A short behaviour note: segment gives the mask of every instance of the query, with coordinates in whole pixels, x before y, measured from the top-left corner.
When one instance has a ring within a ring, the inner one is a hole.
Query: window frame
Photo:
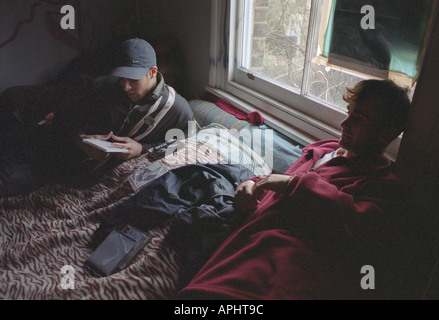
[[[210,50],[211,60],[209,74],[209,83],[206,90],[222,98],[227,99],[237,107],[247,112],[256,111],[260,112],[264,118],[267,125],[293,139],[303,145],[326,139],[339,139],[341,134],[340,124],[347,116],[346,112],[336,107],[324,103],[302,93],[296,93],[281,85],[273,84],[267,84],[263,77],[253,74],[237,66],[237,56],[242,54],[241,49],[238,43],[242,41],[244,20],[240,19],[239,11],[243,9],[244,0],[212,0],[211,17],[211,46]],[[396,159],[401,140],[401,135],[391,143],[386,151],[386,155],[393,160]],[[309,28],[308,35],[313,34],[313,28]],[[313,13],[313,8],[311,8],[311,16]]]

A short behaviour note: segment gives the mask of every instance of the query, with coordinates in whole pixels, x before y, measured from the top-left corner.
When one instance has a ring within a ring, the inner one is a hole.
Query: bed
[[[179,274],[179,257],[167,240],[170,229],[170,222],[146,231],[151,240],[129,267],[118,273],[102,278],[93,276],[83,265],[92,252],[90,245],[93,234],[104,218],[114,207],[133,196],[137,189],[133,183],[133,177],[138,176],[155,162],[145,155],[122,163],[95,181],[75,182],[45,186],[27,195],[0,199],[0,296],[4,299],[170,299],[176,293]],[[198,131],[196,135],[184,141],[184,147],[170,155],[158,160],[166,172],[192,163],[214,163],[235,161],[236,157],[251,157],[257,161],[242,161],[257,175],[270,173],[271,169],[248,147],[239,148],[239,139],[221,125],[213,124]],[[221,148],[215,150],[205,140],[206,136],[218,136],[220,145],[237,143],[238,147],[230,152],[221,154]],[[74,290],[62,289],[68,273],[65,266],[73,267]],[[206,152],[208,147],[215,152]]]
[[[179,168],[194,164],[229,164],[241,166],[253,175],[263,175],[273,172],[284,172],[301,154],[302,146],[265,125],[255,126],[222,110],[214,103],[200,99],[192,99],[189,103],[194,113],[195,122],[193,131],[172,154],[157,160],[146,154],[122,163],[100,176],[80,177],[64,183],[49,184],[22,196],[0,198],[0,299],[19,300],[68,299],[75,300],[132,299],[153,300],[174,298],[183,284],[182,257],[172,240],[175,236],[175,221],[167,219],[145,231],[150,240],[126,269],[106,277],[98,277],[87,271],[86,262],[94,250],[92,243],[96,232],[107,217],[119,207],[147,188],[150,178],[158,172],[150,169],[160,166],[160,177]],[[39,85],[13,87],[0,94],[0,111],[4,110],[25,122],[50,121],[50,115],[62,107],[64,102],[72,94],[82,93],[88,85],[109,70],[100,52],[82,54],[71,62],[67,68],[60,73],[56,81]],[[169,50],[164,54],[158,54],[159,67],[167,82],[180,92],[179,83],[175,78],[176,56],[168,52],[181,52],[177,50]],[[20,112],[24,105],[27,111],[25,118]],[[189,273],[194,274],[199,266],[195,266]],[[266,152],[271,147],[276,153]],[[186,263],[186,278],[188,268]]]
[[[87,269],[86,262],[94,251],[93,241],[100,227],[116,210],[141,194],[155,181],[149,179],[159,171],[159,177],[164,177],[169,173],[198,164],[240,165],[257,177],[272,172],[282,172],[301,156],[302,146],[265,126],[254,126],[221,110],[212,102],[196,99],[189,101],[196,121],[195,131],[188,138],[182,141],[181,148],[157,161],[146,155],[121,163],[101,176],[74,180],[67,183],[50,184],[23,196],[0,198],[0,299],[24,300],[168,300],[181,297],[178,293],[209,257],[196,260],[197,264],[191,265],[191,247],[187,255],[182,255],[175,239],[186,235],[176,232],[176,221],[171,219],[164,219],[158,224],[144,230],[149,240],[132,262],[125,269],[105,277],[98,277]],[[209,249],[208,253],[216,249],[229,234],[225,233]],[[267,147],[277,151],[270,157],[263,151]],[[403,285],[409,288],[409,279]]]
[[[146,300],[171,299],[176,295],[181,284],[181,258],[169,240],[172,232],[172,221],[167,221],[145,231],[150,239],[137,257],[126,269],[106,277],[97,277],[88,271],[84,264],[94,250],[90,244],[95,232],[103,221],[113,209],[131,198],[146,186],[141,183],[143,179],[147,179],[152,165],[159,163],[163,174],[177,168],[197,163],[210,164],[220,163],[225,164],[231,163],[243,165],[255,175],[269,174],[273,169],[268,163],[239,137],[240,130],[247,128],[247,124],[216,110],[212,103],[194,99],[190,104],[198,121],[196,132],[181,143],[182,147],[162,159],[154,160],[147,154],[118,165],[100,177],[49,185],[45,186],[26,195],[0,199],[0,299],[142,299]],[[208,114],[216,119],[206,119]]]

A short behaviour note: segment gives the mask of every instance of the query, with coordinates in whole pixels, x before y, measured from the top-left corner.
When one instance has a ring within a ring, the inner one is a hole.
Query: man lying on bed
[[[118,57],[119,64],[111,73],[111,77],[117,77],[126,96],[122,99],[114,92],[122,90],[106,83],[114,83],[110,81],[96,81],[92,89],[65,102],[65,107],[56,112],[49,129],[39,130],[36,135],[30,134],[22,138],[17,137],[23,133],[14,134],[7,132],[12,138],[6,141],[17,141],[18,143],[9,142],[9,147],[0,151],[0,196],[22,194],[40,186],[46,181],[78,171],[95,168],[106,163],[111,159],[128,160],[144,154],[150,148],[164,143],[169,129],[175,128],[187,132],[188,122],[193,120],[193,114],[187,101],[171,87],[165,84],[163,76],[158,72],[155,51],[149,43],[141,39],[132,39],[124,42],[119,53],[111,53]],[[124,148],[128,152],[109,154],[83,142],[87,138],[113,141],[116,147]],[[19,144],[22,150],[9,150],[16,148]]]
[[[325,299],[374,297],[400,293],[391,276],[399,277],[396,269],[389,270],[385,267],[401,264],[398,260],[392,265],[397,254],[392,245],[392,241],[397,242],[398,219],[403,220],[403,214],[398,207],[404,196],[397,178],[392,172],[391,163],[383,154],[386,148],[404,129],[410,106],[410,102],[405,91],[389,81],[367,80],[359,83],[344,96],[348,104],[348,116],[341,124],[342,132],[340,140],[325,140],[310,145],[303,150],[304,155],[283,174],[273,174],[244,181],[238,186],[234,200],[236,206],[245,211],[251,211],[250,218],[224,242],[195,277],[180,293],[179,298],[208,299],[222,298],[229,299]],[[364,272],[374,267],[376,278]],[[370,291],[368,285],[376,288]]]

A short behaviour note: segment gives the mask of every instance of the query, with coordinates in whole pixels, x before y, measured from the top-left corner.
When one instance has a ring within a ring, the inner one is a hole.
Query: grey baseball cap
[[[119,64],[110,74],[111,76],[137,80],[142,79],[147,73],[152,66],[157,66],[156,54],[152,46],[146,41],[141,39],[135,38],[123,42],[122,47],[122,51],[119,58]]]

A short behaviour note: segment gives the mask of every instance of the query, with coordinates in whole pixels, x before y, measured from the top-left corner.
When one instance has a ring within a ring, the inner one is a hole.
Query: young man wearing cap
[[[118,63],[109,76],[101,77],[93,81],[93,85],[88,88],[81,88],[82,92],[61,102],[64,107],[57,110],[47,131],[43,129],[36,134],[30,134],[18,128],[3,130],[0,135],[6,137],[7,144],[0,149],[0,197],[23,194],[35,189],[48,182],[67,178],[77,173],[103,166],[111,160],[118,161],[131,159],[145,153],[151,148],[164,143],[169,129],[179,129],[186,133],[189,121],[193,121],[193,114],[188,102],[171,87],[167,85],[158,70],[155,51],[149,43],[140,39],[131,39],[124,42],[117,53],[111,52],[112,56],[118,57]],[[113,141],[114,145],[128,150],[128,152],[109,154],[83,142],[84,138],[94,138]]]
[[[104,140],[112,140],[114,146],[127,149],[128,152],[113,154],[117,158],[123,160],[134,158],[144,153],[150,148],[165,142],[165,136],[169,129],[177,128],[187,132],[188,124],[193,118],[193,114],[186,100],[171,87],[165,84],[164,79],[158,70],[155,51],[151,45],[144,40],[136,38],[124,41],[119,59],[119,65],[111,72],[111,76],[118,77],[121,87],[131,102],[124,115],[123,110],[114,108],[107,111],[112,114],[114,126],[106,133],[95,131],[90,132],[91,128],[80,128],[76,145],[84,151],[90,158],[100,161],[107,159],[110,155],[82,142],[83,138],[96,138]]]

